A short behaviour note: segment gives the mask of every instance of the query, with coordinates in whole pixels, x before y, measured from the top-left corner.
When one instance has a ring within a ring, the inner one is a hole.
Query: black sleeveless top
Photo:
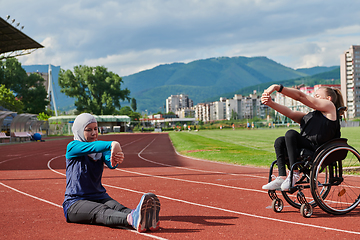
[[[341,133],[340,132],[340,126],[339,115],[337,115],[337,120],[333,121],[324,116],[320,111],[316,110],[316,111],[311,112],[304,116],[301,121],[300,126],[300,130],[301,130],[300,134],[306,138],[311,141],[315,148],[319,147],[319,146],[328,141],[334,138],[340,138]]]

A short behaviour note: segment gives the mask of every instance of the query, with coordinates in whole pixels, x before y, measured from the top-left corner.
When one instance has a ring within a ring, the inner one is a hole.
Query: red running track
[[[359,208],[348,214],[341,216],[335,216],[324,213],[321,209],[315,208],[312,218],[303,218],[297,209],[290,207],[285,201],[285,209],[280,213],[276,213],[270,208],[271,202],[266,191],[261,190],[261,186],[267,182],[268,169],[233,165],[189,158],[178,155],[175,151],[167,134],[128,134],[99,136],[99,140],[116,140],[120,142],[125,153],[125,162],[116,170],[104,169],[103,183],[111,196],[126,206],[135,208],[142,195],[147,192],[154,192],[159,198],[162,206],[160,214],[161,226],[160,231],[141,234],[129,229],[66,223],[61,206],[65,188],[65,146],[71,141],[70,137],[59,139],[48,139],[44,142],[34,142],[0,145],[1,158],[0,163],[0,239],[261,239],[308,239],[312,238],[323,239],[360,239]]]

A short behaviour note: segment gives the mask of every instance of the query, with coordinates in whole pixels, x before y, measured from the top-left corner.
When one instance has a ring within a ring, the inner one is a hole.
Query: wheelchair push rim
[[[355,149],[350,146],[336,146],[329,149],[326,149],[316,157],[314,167],[311,176],[311,192],[315,201],[323,211],[331,214],[338,215],[346,214],[354,209],[360,203],[360,171],[356,172],[355,169],[360,167],[360,155]],[[324,191],[325,189],[327,193],[325,197],[321,195],[321,191]],[[337,160],[337,156],[341,156]]]

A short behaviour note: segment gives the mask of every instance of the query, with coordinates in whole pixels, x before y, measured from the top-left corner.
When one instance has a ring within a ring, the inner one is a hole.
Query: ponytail
[[[337,110],[341,107],[344,107],[339,110],[339,116],[344,115],[344,113],[347,109],[346,105],[345,107],[344,104],[343,97],[341,93],[340,89],[336,88],[333,88],[324,86],[323,88],[327,91],[326,92],[327,96],[330,96]]]

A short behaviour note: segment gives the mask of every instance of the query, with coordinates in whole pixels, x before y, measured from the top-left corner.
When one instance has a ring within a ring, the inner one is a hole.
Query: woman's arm
[[[285,106],[272,101],[271,97],[268,93],[264,92],[261,98],[261,102],[266,105],[270,107],[287,117],[300,124],[302,117],[306,114],[301,112],[291,110],[291,109]]]
[[[84,142],[74,140],[67,145],[66,158],[68,159],[81,156],[86,155],[93,153],[97,153],[101,152],[110,151],[111,149],[111,143],[113,142],[105,141]]]
[[[331,115],[330,119],[334,118],[336,119],[336,109],[334,108],[334,104],[328,99],[326,99],[316,98],[306,94],[297,89],[293,88],[291,88],[283,87],[281,93],[286,96],[291,98],[302,103],[307,106],[315,110],[318,110],[326,114],[331,114]],[[271,86],[266,90],[263,92],[270,94],[275,91],[280,91],[280,85],[276,85],[276,84]]]
[[[81,142],[76,140],[69,143],[67,147],[66,158],[68,159],[81,156],[86,155],[93,153],[97,153],[101,152],[104,153],[105,163],[111,168],[115,168],[118,164],[122,163],[124,159],[124,155],[122,151],[121,147],[119,143],[115,141],[103,141],[85,142]],[[105,153],[108,151],[112,151],[110,154]]]

